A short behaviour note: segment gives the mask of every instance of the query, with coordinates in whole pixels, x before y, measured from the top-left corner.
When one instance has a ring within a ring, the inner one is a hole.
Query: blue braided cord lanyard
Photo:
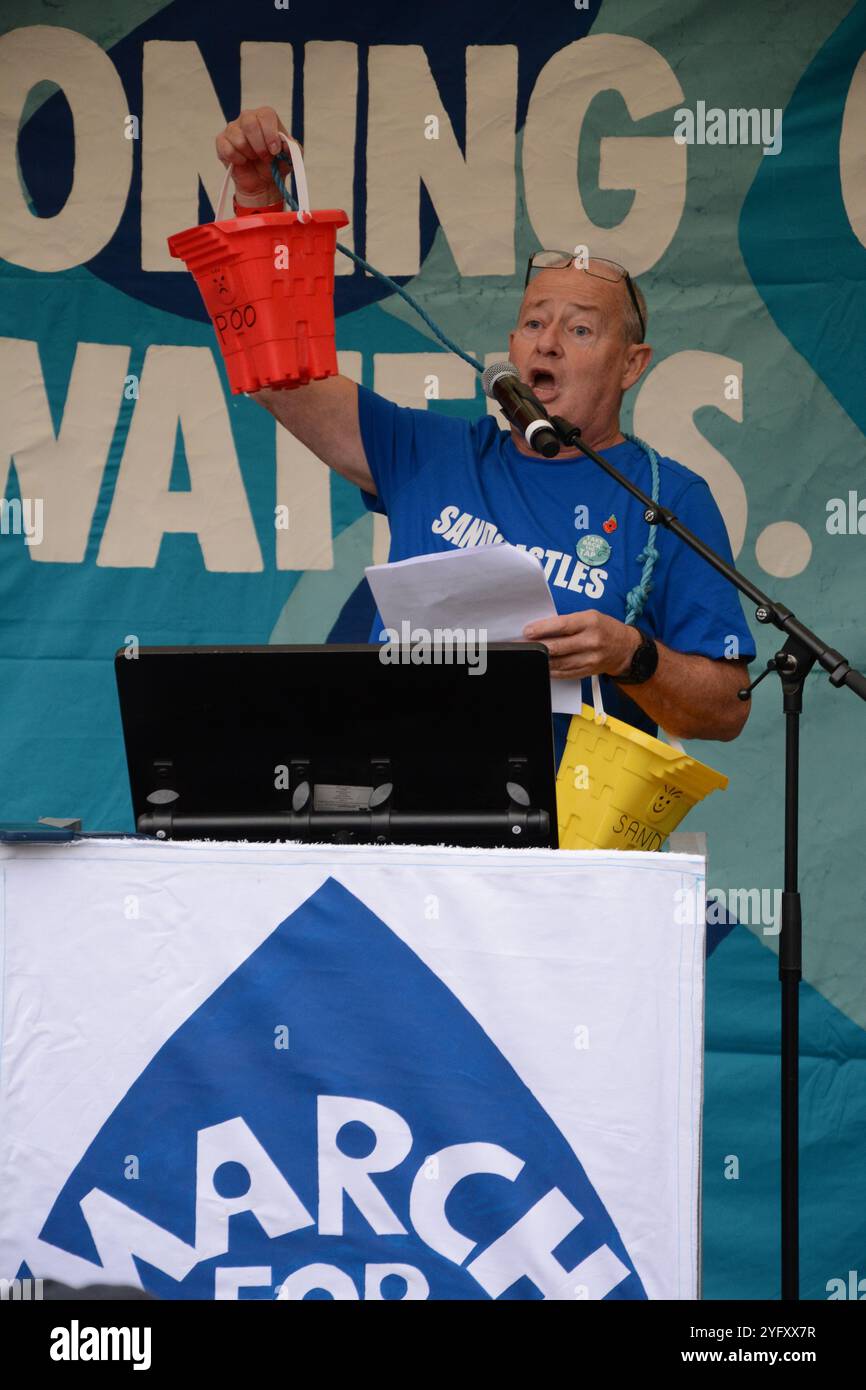
[[[441,330],[418,302],[393,280],[375,268],[349,248],[337,241],[337,249],[355,263],[379,279],[413,308],[436,336],[446,347],[480,372],[484,370],[483,364],[466,352]],[[289,195],[278,167],[278,159],[289,160],[289,155],[284,153],[272,160],[272,175],[279,192],[292,211],[299,210],[296,201]]]
[[[397,283],[338,241],[336,245],[339,251],[365,270],[380,280],[414,309],[442,344],[478,371],[483,372],[483,364],[466,352],[443,332],[419,303]],[[643,563],[640,581],[626,596],[627,609],[626,624],[634,624],[643,611],[653,586],[652,577],[654,566],[659,554],[655,544],[657,527],[654,523],[649,529],[647,543],[635,558]],[[649,460],[652,477],[652,499],[655,504],[659,502],[659,473],[657,456],[653,448],[637,436],[625,432],[625,438],[641,448]],[[290,161],[290,155],[283,153],[272,160],[271,171],[276,187],[291,210],[298,211],[298,205],[288,192],[279,167],[279,160]]]
[[[652,575],[659,552],[655,545],[657,529],[657,524],[652,524],[649,528],[647,543],[635,558],[639,561],[643,561],[643,567],[639,583],[629,591],[626,597],[627,613],[625,620],[626,624],[634,624],[643,611],[653,585]],[[659,503],[659,475],[658,460],[655,449],[637,436],[624,432],[625,438],[642,449],[649,460],[652,477],[651,499],[655,503]]]

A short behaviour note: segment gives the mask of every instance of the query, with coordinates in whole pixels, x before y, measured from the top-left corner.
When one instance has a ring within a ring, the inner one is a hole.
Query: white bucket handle
[[[607,718],[607,714],[604,709],[599,678],[598,674],[592,674],[591,679],[592,693],[594,709],[594,722],[598,725],[604,724]],[[668,733],[659,725],[658,736],[667,741],[674,750],[681,754],[685,754],[685,750],[681,742]],[[582,714],[582,681],[578,685],[578,698],[579,706],[577,713]]]
[[[293,174],[299,207],[298,218],[301,223],[308,223],[311,219],[309,193],[302,153],[299,143],[281,131],[280,138],[288,149],[291,157]],[[226,170],[218,201],[215,219],[217,223],[222,220],[225,201],[233,166],[229,165]]]
[[[605,723],[607,718],[602,699],[599,676],[594,673],[591,678],[592,693],[595,723],[600,725]],[[583,703],[582,698],[582,680],[578,685],[578,707],[577,714],[582,714]]]

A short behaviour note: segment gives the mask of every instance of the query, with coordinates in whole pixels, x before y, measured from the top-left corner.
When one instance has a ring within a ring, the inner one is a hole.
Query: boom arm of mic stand
[[[647,523],[663,525],[697,553],[756,605],[755,619],[764,624],[771,623],[805,648],[809,667],[816,661],[828,672],[830,683],[837,687],[845,685],[862,699],[866,701],[866,675],[850,665],[847,659],[802,624],[786,606],[773,600],[680,522],[672,511],[656,503],[631,480],[582,440],[580,428],[557,416],[552,416],[551,423],[565,446],[578,448],[643,505]]]

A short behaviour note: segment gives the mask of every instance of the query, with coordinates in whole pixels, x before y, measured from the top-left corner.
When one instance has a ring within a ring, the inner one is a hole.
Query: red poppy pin
[[[617,523],[615,515],[613,513],[603,524],[603,530],[609,534],[617,529]]]

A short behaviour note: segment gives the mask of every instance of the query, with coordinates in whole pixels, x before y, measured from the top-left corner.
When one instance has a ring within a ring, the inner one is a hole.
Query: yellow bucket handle
[[[598,674],[592,674],[591,679],[592,693],[594,709],[594,720],[596,724],[601,725],[607,721],[607,715],[604,709],[599,678]],[[578,685],[578,705],[577,714],[581,714],[583,705],[582,696],[582,680]]]
[[[591,678],[591,682],[594,711],[594,722],[598,725],[603,725],[607,719],[607,714],[604,709],[599,677],[596,673]],[[685,750],[681,742],[668,733],[659,725],[658,736],[666,740],[673,749],[681,754],[685,754]],[[577,713],[582,714],[582,682],[579,683],[578,696],[579,705]]]

